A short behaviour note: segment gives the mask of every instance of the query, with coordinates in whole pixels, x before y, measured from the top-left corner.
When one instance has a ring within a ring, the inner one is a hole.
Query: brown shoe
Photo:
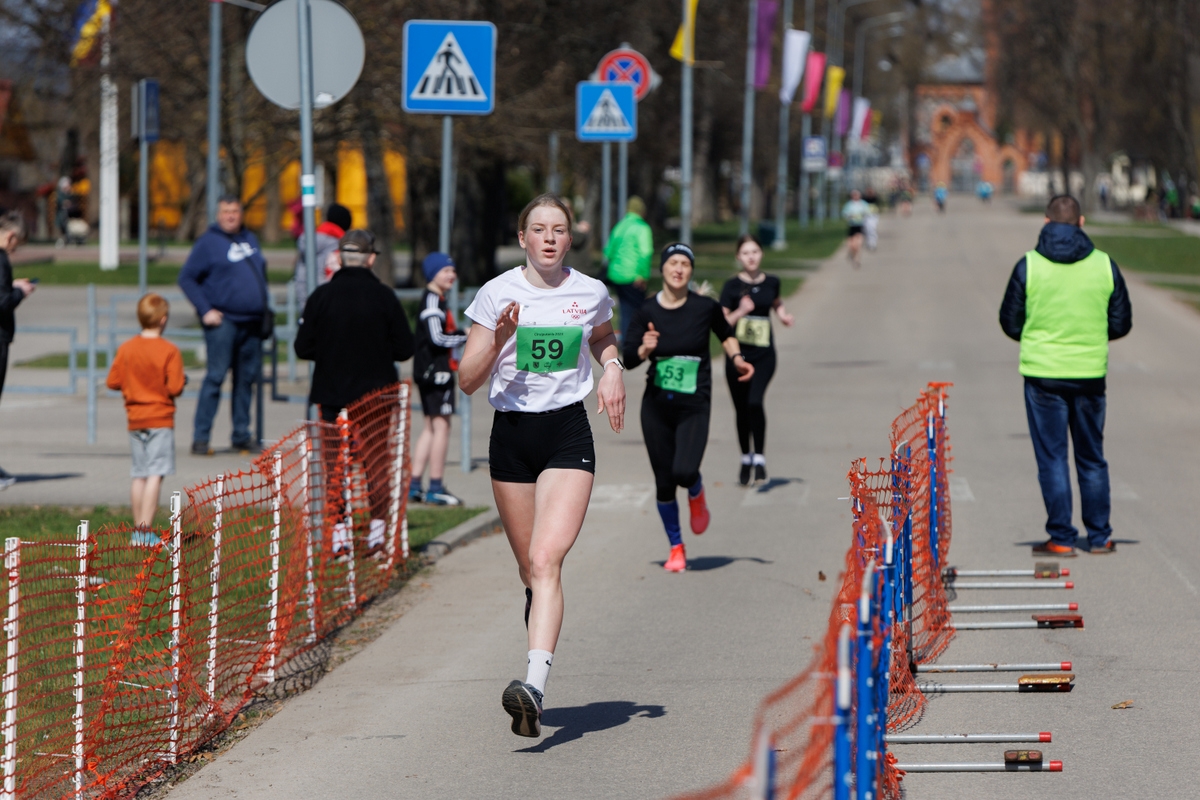
[[[1091,554],[1110,554],[1116,551],[1115,543],[1111,539],[1100,545],[1091,545],[1087,551]]]
[[[1062,558],[1067,558],[1076,557],[1077,553],[1075,548],[1070,546],[1061,545],[1050,540],[1046,542],[1032,546],[1032,551],[1034,556],[1041,556],[1050,555]]]

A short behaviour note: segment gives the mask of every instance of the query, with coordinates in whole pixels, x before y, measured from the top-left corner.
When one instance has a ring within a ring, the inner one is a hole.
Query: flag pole
[[[99,202],[99,230],[100,240],[99,261],[101,270],[116,270],[119,262],[119,216],[118,133],[118,103],[116,86],[110,74],[111,58],[111,15],[105,15],[102,20],[101,93]]]
[[[809,173],[804,169],[802,151],[801,160],[799,199],[799,223],[801,228],[809,227],[810,185]],[[815,10],[815,0],[806,0],[805,9],[805,30],[812,36],[814,26]],[[802,116],[801,139],[803,144],[812,133],[812,114],[806,111]],[[806,76],[806,80],[812,80],[814,76]],[[813,41],[810,37],[810,49]]]
[[[693,137],[693,77],[694,43],[692,34],[695,22],[691,10],[691,0],[681,0],[683,11],[683,47],[681,101],[681,138],[680,241],[690,244],[692,239]]]
[[[779,143],[776,191],[775,236],[772,248],[778,251],[786,248],[786,235],[785,231],[788,176],[789,127],[790,123],[789,103],[781,100],[779,130]],[[792,28],[793,6],[792,0],[784,0],[784,46],[786,55],[786,42],[787,32]]]
[[[744,235],[749,232],[751,193],[754,125],[754,106],[758,0],[749,0],[748,23],[743,128],[741,206],[740,213],[739,234]]]

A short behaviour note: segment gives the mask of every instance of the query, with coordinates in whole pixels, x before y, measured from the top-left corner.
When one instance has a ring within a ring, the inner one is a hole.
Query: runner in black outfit
[[[782,305],[780,278],[761,272],[762,247],[751,235],[743,235],[737,242],[737,258],[740,272],[725,283],[720,298],[728,323],[733,326],[746,360],[755,366],[754,378],[745,383],[732,360],[726,360],[726,378],[735,409],[738,434],[742,457],[739,482],[743,486],[751,484],[751,469],[753,465],[753,482],[758,483],[767,480],[765,465],[765,440],[766,422],[764,405],[765,393],[776,367],[776,356],[769,312],[774,309],[785,326],[791,326],[795,320]]]
[[[659,512],[672,547],[664,568],[677,573],[686,569],[686,554],[682,541],[676,493],[680,485],[688,489],[691,530],[698,535],[706,530],[710,519],[699,469],[708,439],[712,385],[709,350],[710,330],[722,343],[730,366],[742,384],[751,381],[756,369],[743,358],[738,341],[717,302],[688,290],[694,267],[694,254],[686,244],[672,244],[663,250],[660,266],[663,276],[663,291],[645,301],[633,318],[625,342],[624,357],[628,368],[650,361],[641,410],[643,436],[655,477]]]

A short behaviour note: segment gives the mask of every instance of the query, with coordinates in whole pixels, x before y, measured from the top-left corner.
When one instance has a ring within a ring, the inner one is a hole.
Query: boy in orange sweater
[[[162,337],[168,321],[170,304],[160,295],[149,292],[138,301],[137,314],[142,329],[139,335],[122,344],[117,351],[107,378],[107,388],[122,392],[126,407],[132,454],[132,478],[131,499],[135,528],[149,531],[158,504],[162,478],[175,472],[174,420],[175,398],[182,393],[186,381],[180,349]]]

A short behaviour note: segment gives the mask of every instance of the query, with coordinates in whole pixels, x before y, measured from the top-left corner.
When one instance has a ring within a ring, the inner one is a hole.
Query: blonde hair
[[[11,211],[0,215],[0,234],[15,232],[19,239],[24,239],[25,233],[25,226],[24,219],[19,211]]]
[[[540,207],[552,207],[561,211],[564,215],[570,228],[574,223],[573,215],[569,206],[560,196],[552,193],[545,193],[536,197],[528,203],[519,215],[518,230],[522,232],[526,229],[529,217],[533,210]]]
[[[169,313],[169,303],[165,298],[155,293],[149,293],[141,297],[137,305],[137,314],[140,325],[144,329],[156,328]]]

